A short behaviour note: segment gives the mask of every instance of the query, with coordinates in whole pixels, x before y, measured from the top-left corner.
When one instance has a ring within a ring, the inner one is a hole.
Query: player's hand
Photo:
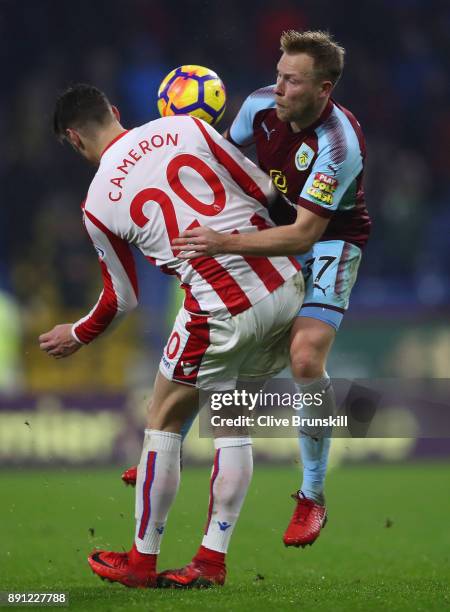
[[[203,256],[211,256],[225,252],[225,248],[227,235],[215,231],[208,227],[201,226],[193,229],[182,232],[179,237],[173,240],[172,247],[174,251],[178,251],[177,256],[181,259],[191,259]]]
[[[74,339],[71,333],[72,324],[61,324],[56,326],[51,330],[39,336],[39,342],[41,350],[45,351],[48,355],[58,359],[67,357],[77,351],[82,345]]]

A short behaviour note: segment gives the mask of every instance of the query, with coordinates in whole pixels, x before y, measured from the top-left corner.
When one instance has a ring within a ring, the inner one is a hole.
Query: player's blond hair
[[[293,30],[283,31],[280,40],[281,50],[288,55],[300,53],[304,53],[309,55],[314,59],[315,74],[318,79],[329,79],[335,86],[341,76],[344,65],[345,50],[342,46],[335,42],[331,34],[324,31],[309,31],[301,32]]]

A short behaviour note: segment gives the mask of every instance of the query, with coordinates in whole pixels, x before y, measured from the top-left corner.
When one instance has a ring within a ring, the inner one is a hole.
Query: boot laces
[[[304,497],[299,497],[298,494],[293,494],[291,497],[297,501],[297,505],[295,511],[293,519],[295,523],[304,523],[308,517],[314,505],[315,505],[313,501],[308,499]]]

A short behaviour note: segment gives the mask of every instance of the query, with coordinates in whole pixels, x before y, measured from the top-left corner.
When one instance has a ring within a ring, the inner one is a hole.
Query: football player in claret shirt
[[[365,154],[365,143],[360,125],[352,113],[330,97],[342,73],[345,51],[328,34],[320,31],[307,32],[287,31],[281,35],[282,55],[278,63],[276,84],[257,90],[246,99],[227,134],[229,140],[241,148],[255,144],[259,166],[268,173],[279,190],[299,206],[294,223],[250,235],[219,234],[204,226],[185,232],[175,243],[181,248],[189,242],[197,242],[186,258],[220,253],[255,255],[299,254],[306,284],[305,300],[294,324],[291,336],[291,362],[293,374],[302,393],[324,392],[322,407],[304,408],[304,416],[318,417],[332,414],[335,410],[335,400],[331,382],[326,370],[327,358],[349,302],[350,293],[356,278],[363,248],[369,237],[370,222],[365,203],[362,183]],[[324,483],[329,452],[331,431],[312,429],[300,431],[300,445],[303,468],[303,481],[296,495],[296,508],[284,536],[285,545],[302,546],[314,543],[327,519],[324,496]],[[276,224],[291,223],[291,219],[280,209]]]
[[[188,567],[156,574],[156,562],[169,510],[177,493],[180,477],[181,426],[198,411],[199,391],[234,390],[238,377],[248,380],[266,380],[287,366],[290,328],[303,299],[304,283],[295,257],[206,256],[188,262],[173,251],[172,242],[185,229],[207,223],[220,232],[236,231],[258,232],[260,227],[273,226],[267,209],[280,198],[269,177],[206,123],[190,117],[167,117],[127,131],[120,125],[118,112],[97,88],[81,84],[66,91],[57,102],[54,119],[55,133],[98,168],[83,205],[83,222],[98,254],[103,278],[103,290],[95,307],[76,323],[59,325],[40,336],[40,348],[55,358],[67,357],[96,338],[113,322],[137,305],[138,285],[130,244],[138,248],[150,262],[165,272],[177,275],[187,294],[163,353],[154,386],[136,486],[136,528],[133,546],[128,553],[95,551],[88,557],[92,570],[101,577],[133,587],[173,586],[188,587],[225,583],[225,554],[252,476],[251,440],[241,428],[216,433],[214,464],[211,479],[208,518],[201,547]]]

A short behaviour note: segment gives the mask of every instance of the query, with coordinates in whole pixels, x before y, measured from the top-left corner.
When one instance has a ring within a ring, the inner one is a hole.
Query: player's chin
[[[275,108],[277,117],[279,120],[285,122],[290,121],[289,111],[284,107],[282,107],[277,104]]]

